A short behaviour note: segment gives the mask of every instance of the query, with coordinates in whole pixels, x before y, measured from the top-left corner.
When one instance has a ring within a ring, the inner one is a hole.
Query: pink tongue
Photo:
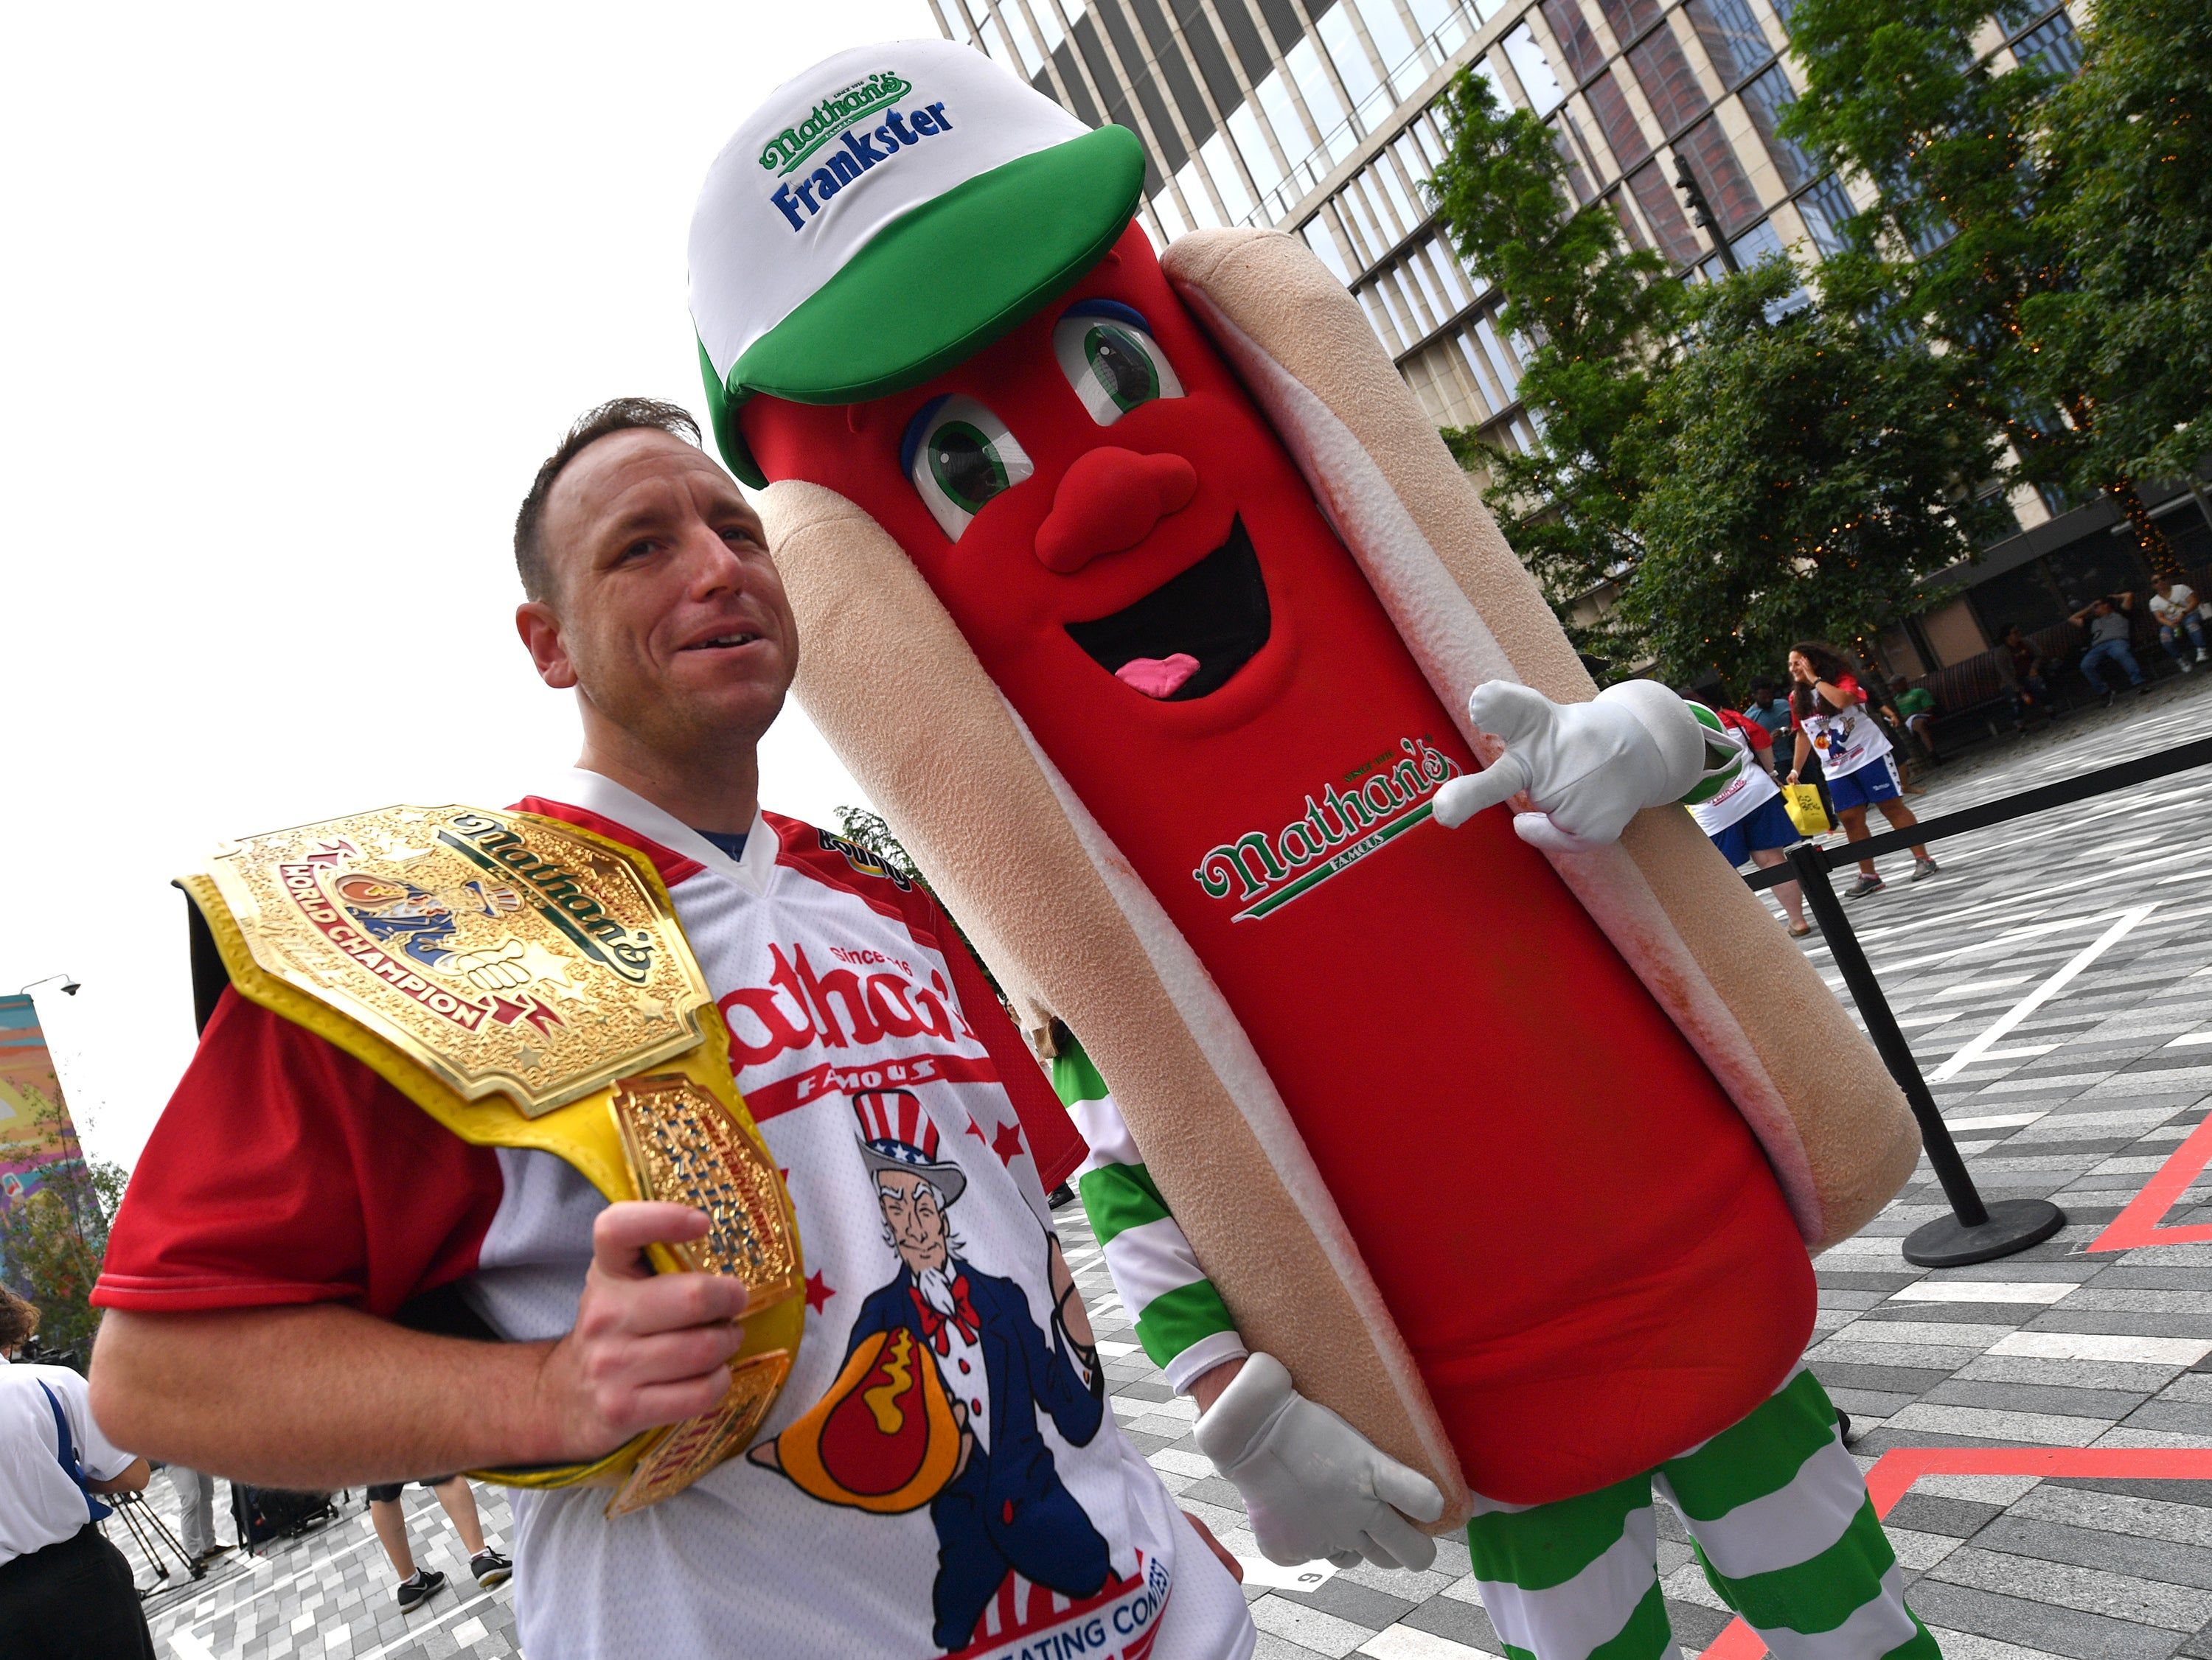
[[[1163,659],[1133,658],[1115,671],[1117,678],[1146,695],[1159,700],[1170,697],[1199,669],[1199,661],[1187,653],[1176,652]]]

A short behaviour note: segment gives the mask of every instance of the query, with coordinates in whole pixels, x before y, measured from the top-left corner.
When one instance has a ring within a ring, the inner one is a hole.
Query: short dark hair
[[[4,1287],[0,1287],[0,1355],[10,1352],[27,1342],[35,1332],[40,1323],[40,1312],[37,1307]]]
[[[573,422],[562,443],[541,465],[517,513],[514,536],[514,561],[526,597],[534,601],[550,600],[554,586],[542,539],[543,519],[551,488],[568,464],[586,448],[602,439],[630,430],[658,430],[699,446],[702,431],[692,415],[678,405],[647,397],[629,397],[613,399],[584,413]]]

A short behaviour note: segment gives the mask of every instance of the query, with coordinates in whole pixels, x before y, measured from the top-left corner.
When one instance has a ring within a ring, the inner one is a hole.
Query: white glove
[[[1443,1513],[1443,1496],[1430,1480],[1379,1451],[1337,1414],[1298,1395],[1285,1366],[1267,1354],[1254,1354],[1194,1427],[1199,1446],[1242,1495],[1260,1548],[1268,1560],[1288,1566],[1324,1557],[1341,1568],[1364,1559],[1379,1567],[1426,1570],[1436,1558],[1436,1542],[1407,1520],[1434,1521]]]
[[[1535,810],[1515,815],[1515,831],[1527,842],[1550,851],[1583,852],[1615,841],[1638,811],[1682,800],[1718,762],[1707,753],[1707,730],[1680,697],[1652,681],[1631,681],[1607,688],[1591,702],[1559,705],[1523,684],[1494,680],[1478,688],[1468,698],[1469,718],[1479,729],[1505,741],[1504,754],[1480,772],[1446,781],[1435,796],[1435,818],[1454,828],[1482,809],[1526,790]]]

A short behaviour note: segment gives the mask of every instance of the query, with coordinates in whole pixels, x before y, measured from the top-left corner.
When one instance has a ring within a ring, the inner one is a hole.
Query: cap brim
[[[842,404],[878,397],[920,384],[994,342],[1089,270],[1118,240],[1137,209],[1146,166],[1141,142],[1127,129],[1109,125],[1013,161],[957,185],[889,224],[817,292],[744,352],[724,381],[706,372],[716,439],[733,471],[750,484],[765,482],[737,430],[736,409],[756,392],[810,404]]]

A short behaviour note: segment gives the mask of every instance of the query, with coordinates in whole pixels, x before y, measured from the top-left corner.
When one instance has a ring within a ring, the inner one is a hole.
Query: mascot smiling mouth
[[[1127,608],[1102,618],[1065,625],[1069,637],[1108,672],[1146,696],[1163,701],[1186,701],[1208,695],[1232,676],[1268,641],[1271,622],[1269,600],[1259,564],[1240,515],[1234,518],[1226,540],[1212,553]]]

